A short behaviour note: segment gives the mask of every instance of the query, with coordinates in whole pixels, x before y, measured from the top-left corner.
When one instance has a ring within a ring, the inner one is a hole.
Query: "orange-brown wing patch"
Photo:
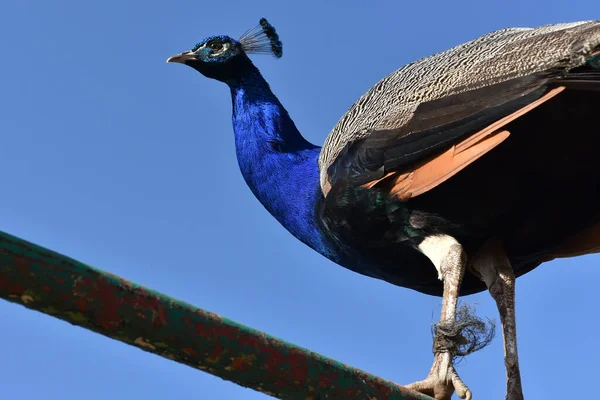
[[[391,172],[379,179],[368,183],[362,186],[370,189],[375,186],[386,185],[389,189],[390,194],[404,201],[424,193],[434,188],[450,178],[491,150],[507,139],[510,134],[507,130],[499,130],[504,126],[552,98],[564,90],[564,85],[548,91],[544,96],[511,114],[506,116],[459,142],[443,153],[419,163],[411,170],[400,172]]]
[[[404,201],[424,193],[432,189],[442,183],[491,150],[506,139],[511,134],[505,130],[490,133],[476,142],[464,143],[454,146],[443,154],[424,164],[415,170],[409,175],[409,179],[404,178],[395,182],[394,186],[390,189],[390,194],[399,198]]]

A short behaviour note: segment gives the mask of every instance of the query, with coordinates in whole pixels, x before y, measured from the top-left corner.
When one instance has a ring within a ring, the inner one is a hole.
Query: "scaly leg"
[[[466,255],[461,246],[454,238],[444,235],[427,237],[419,246],[420,250],[432,261],[444,283],[442,307],[441,311],[440,326],[450,327],[456,323],[457,306],[459,291],[466,267]],[[471,400],[472,395],[467,386],[462,382],[453,365],[453,354],[444,347],[438,345],[437,335],[434,346],[434,361],[428,377],[424,380],[407,385],[408,388],[434,397],[438,400],[450,400],[455,389],[460,398]]]
[[[500,240],[494,239],[487,242],[478,252],[469,264],[469,268],[484,281],[491,295],[496,302],[502,323],[504,344],[504,352],[507,380],[507,389],[506,400],[524,400],[519,365],[516,332],[515,297],[515,277],[512,267]]]

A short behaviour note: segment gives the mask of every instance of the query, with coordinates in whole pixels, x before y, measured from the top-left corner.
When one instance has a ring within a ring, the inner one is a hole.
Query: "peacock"
[[[188,65],[205,76],[226,83],[231,93],[236,155],[243,178],[254,195],[277,221],[298,239],[332,261],[359,274],[442,298],[441,320],[433,326],[434,363],[426,378],[407,387],[439,399],[450,399],[454,393],[469,400],[473,395],[454,368],[455,358],[488,343],[491,327],[482,327],[477,317],[457,306],[459,297],[488,290],[499,309],[505,353],[507,400],[523,399],[518,356],[515,311],[515,279],[550,260],[600,252],[600,170],[596,161],[600,140],[597,116],[600,109],[600,20],[498,30],[404,66],[379,81],[352,105],[331,130],[322,148],[306,140],[248,55],[261,53],[282,57],[282,43],[273,26],[265,19],[237,39],[227,36],[212,36],[166,61]]]

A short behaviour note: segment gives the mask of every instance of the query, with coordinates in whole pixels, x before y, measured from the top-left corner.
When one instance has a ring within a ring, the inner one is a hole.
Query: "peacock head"
[[[225,81],[234,79],[242,74],[245,67],[251,63],[246,54],[270,54],[277,58],[282,57],[282,44],[274,28],[265,18],[261,18],[258,25],[246,32],[237,40],[227,36],[211,36],[198,43],[190,50],[173,56],[167,59],[167,63],[172,62],[180,63],[190,66],[209,78]]]

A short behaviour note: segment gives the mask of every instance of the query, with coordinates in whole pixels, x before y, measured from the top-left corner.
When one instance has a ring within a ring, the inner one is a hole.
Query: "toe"
[[[425,395],[432,397],[437,400],[451,400],[452,394],[454,393],[454,389],[451,384],[429,378],[427,379],[406,385],[407,388],[418,392]]]
[[[472,398],[472,393],[456,373],[455,372],[452,376],[451,381],[452,379],[452,384],[454,387],[459,398],[469,400],[473,399]]]
[[[416,382],[415,382],[405,386],[407,388],[414,391],[433,397],[434,396],[434,392],[432,382],[429,380],[424,380]]]

